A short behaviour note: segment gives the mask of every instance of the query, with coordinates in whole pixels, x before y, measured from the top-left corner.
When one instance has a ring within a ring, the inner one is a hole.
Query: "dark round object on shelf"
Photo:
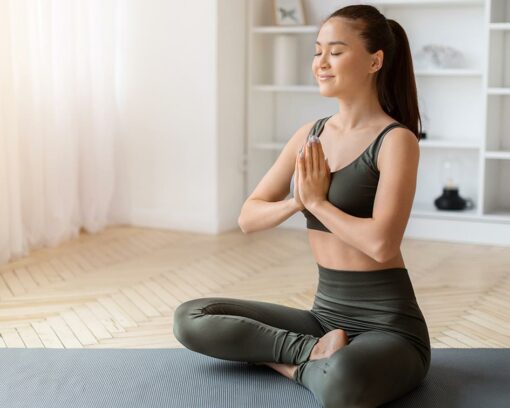
[[[434,200],[434,203],[437,208],[441,210],[462,210],[466,208],[472,208],[473,204],[473,201],[469,199],[466,200],[459,196],[458,188],[454,187],[453,188],[445,187],[444,186],[442,195]]]

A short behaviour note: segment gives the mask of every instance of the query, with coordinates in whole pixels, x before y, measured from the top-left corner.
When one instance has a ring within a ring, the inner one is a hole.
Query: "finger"
[[[320,144],[320,139],[318,139],[317,149],[318,153],[318,165],[319,169],[324,169],[325,167],[325,157],[324,152],[323,150],[321,142]]]
[[[320,147],[318,142],[317,141],[312,143],[312,151],[313,173],[318,174],[320,168],[319,155],[319,149]]]
[[[324,157],[324,168],[326,172],[326,173],[330,173],[331,172],[328,161],[326,157]]]
[[[307,142],[306,148],[305,151],[305,166],[307,173],[311,173],[313,171],[312,164],[312,149],[311,142]]]
[[[298,170],[301,177],[299,178],[303,178],[306,177],[305,160],[305,153],[306,149],[303,149],[302,153],[299,155],[298,156]]]

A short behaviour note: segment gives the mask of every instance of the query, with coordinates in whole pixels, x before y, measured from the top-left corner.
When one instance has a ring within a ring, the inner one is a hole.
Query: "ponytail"
[[[384,55],[383,67],[376,73],[376,85],[379,101],[384,111],[396,120],[403,124],[419,138],[422,128],[418,105],[417,90],[409,42],[405,31],[400,24],[391,19],[386,19],[384,15],[380,13],[378,9],[369,5],[350,5],[335,11],[324,20],[321,25],[331,18],[340,17],[356,22],[355,27],[358,30],[368,52],[373,53],[383,49]]]

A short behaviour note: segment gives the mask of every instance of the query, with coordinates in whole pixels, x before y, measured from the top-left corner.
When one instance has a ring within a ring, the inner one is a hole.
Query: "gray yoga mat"
[[[213,358],[185,349],[0,349],[0,408],[102,408],[157,408],[237,408],[241,407],[266,408],[319,408],[320,404],[309,390],[277,373],[267,366],[257,366]],[[389,408],[436,408],[441,407],[456,408],[510,408],[510,349],[432,349],[432,362],[428,376],[422,384],[397,400],[381,406]]]

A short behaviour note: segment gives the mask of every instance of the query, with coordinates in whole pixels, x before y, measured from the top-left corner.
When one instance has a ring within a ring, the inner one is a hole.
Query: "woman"
[[[430,344],[427,325],[418,304],[400,249],[414,197],[419,157],[418,134],[419,115],[411,55],[405,30],[393,20],[387,20],[376,8],[366,5],[354,5],[339,9],[326,18],[318,33],[312,70],[319,83],[321,95],[339,99],[339,111],[333,115],[305,124],[291,138],[276,161],[244,204],[238,221],[244,233],[275,227],[299,210],[307,217],[308,236],[313,255],[318,265],[319,282],[312,310],[302,310],[272,303],[226,298],[204,298],[191,300],[179,305],[174,314],[174,335],[189,349],[218,358],[265,364],[309,389],[324,407],[375,407],[399,397],[416,387],[426,377],[430,364]],[[290,181],[292,197],[287,199]]]

